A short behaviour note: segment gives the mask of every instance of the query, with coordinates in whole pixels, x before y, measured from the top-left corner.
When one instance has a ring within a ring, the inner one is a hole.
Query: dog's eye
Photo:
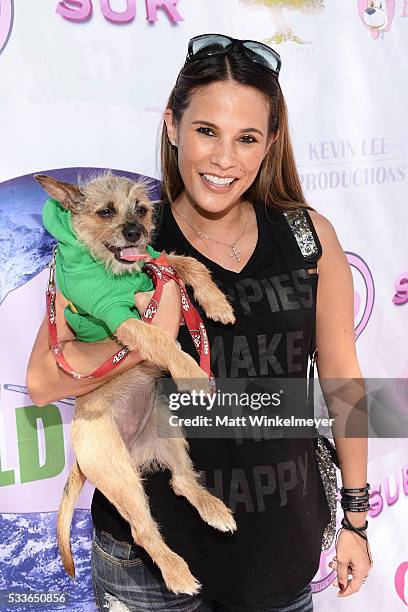
[[[103,218],[107,218],[111,217],[116,213],[110,208],[106,208],[98,211],[97,212],[98,216],[102,217]]]
[[[143,216],[146,214],[147,210],[146,206],[138,205],[135,207],[135,214],[139,216]]]

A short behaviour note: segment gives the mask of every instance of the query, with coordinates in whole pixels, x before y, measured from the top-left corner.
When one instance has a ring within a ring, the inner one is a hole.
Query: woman
[[[261,43],[245,42],[218,35],[204,35],[190,40],[188,56],[169,98],[162,133],[162,221],[153,244],[157,249],[192,255],[204,263],[233,304],[237,322],[232,326],[218,325],[203,317],[209,337],[214,376],[231,378],[306,377],[311,334],[316,319],[319,378],[362,378],[355,351],[353,309],[353,285],[349,265],[330,221],[307,206],[298,177],[288,129],[287,109],[279,83],[280,56]],[[169,485],[170,472],[162,470],[145,479],[145,487],[153,514],[168,545],[185,559],[203,587],[200,595],[175,595],[166,589],[160,573],[143,550],[132,543],[129,525],[98,489],[91,502],[94,531],[92,566],[95,595],[99,605],[120,600],[129,610],[242,610],[313,610],[310,582],[318,569],[323,531],[330,517],[311,439],[216,439],[190,438],[190,452],[195,468],[204,472],[207,486],[233,509],[238,528],[235,534],[224,534],[206,525],[185,498],[177,497]],[[104,382],[74,381],[58,369],[49,348],[45,321],[39,331],[29,364],[27,383],[33,400],[39,404],[86,393]],[[338,535],[336,554],[329,566],[335,569],[343,598],[359,590],[371,567],[366,545],[356,532],[343,528]],[[307,208],[323,253],[318,261],[319,291],[315,266],[308,269],[282,212],[299,207]],[[367,481],[367,439],[336,439],[344,487],[364,488]],[[183,349],[197,357],[186,327],[179,328],[179,295],[174,283],[168,283],[155,322],[177,336]],[[113,342],[96,346],[73,341],[67,328],[63,328],[66,356],[78,370],[88,371],[113,353]],[[299,271],[313,298],[308,308],[293,300]],[[353,526],[364,528],[367,512],[344,511]],[[139,362],[136,351],[112,375]],[[140,294],[135,297],[139,310],[147,304],[149,295]],[[348,565],[353,577],[348,580]]]

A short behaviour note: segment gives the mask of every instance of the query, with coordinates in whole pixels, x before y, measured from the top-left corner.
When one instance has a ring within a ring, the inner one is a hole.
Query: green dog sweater
[[[108,271],[103,263],[96,260],[82,242],[78,240],[72,226],[72,213],[64,208],[57,200],[50,198],[44,204],[42,216],[45,228],[59,242],[56,260],[56,275],[58,288],[71,305],[66,307],[64,314],[67,322],[79,340],[88,342],[99,341],[111,336],[121,323],[131,318],[140,319],[140,315],[134,304],[134,294],[140,291],[144,292],[153,290],[154,286],[150,277],[144,272],[125,272],[120,275],[115,275]],[[152,258],[157,258],[161,254],[148,245],[146,250]]]

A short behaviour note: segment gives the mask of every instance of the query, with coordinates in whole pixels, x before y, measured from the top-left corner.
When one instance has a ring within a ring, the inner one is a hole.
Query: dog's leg
[[[115,333],[119,341],[130,348],[130,350],[139,349],[143,359],[160,368],[168,370],[179,388],[194,389],[200,388],[205,392],[210,392],[210,387],[207,375],[190,355],[178,348],[172,336],[166,331],[136,319],[129,319],[120,325]]]
[[[176,271],[183,282],[193,287],[194,296],[197,301],[203,308],[207,316],[216,321],[226,324],[235,322],[235,318],[232,307],[224,294],[216,285],[212,279],[209,271],[204,265],[193,258],[188,256],[168,255],[167,258],[170,264]]]
[[[75,579],[75,569],[70,542],[70,531],[74,508],[86,478],[75,459],[75,460],[65,484],[57,518],[57,541],[63,565],[66,571],[71,578]]]
[[[132,535],[136,543],[144,548],[159,567],[168,588],[175,593],[196,594],[201,586],[191,573],[186,562],[166,545],[161,535],[157,524],[152,517],[139,472],[133,467],[130,455],[119,433],[107,400],[112,396],[107,389],[109,384],[78,399],[72,426],[72,444],[79,466],[88,479],[107,497],[125,519],[130,523]]]
[[[212,494],[199,482],[200,473],[196,472],[188,452],[189,446],[182,433],[181,428],[170,425],[169,420],[171,413],[166,403],[157,398],[154,415],[135,442],[131,451],[132,457],[136,465],[140,466],[148,472],[152,453],[156,463],[169,469],[172,473],[171,485],[176,495],[183,495],[195,507],[204,521],[218,530],[225,532],[233,532],[237,527],[231,510],[225,505],[223,501]]]

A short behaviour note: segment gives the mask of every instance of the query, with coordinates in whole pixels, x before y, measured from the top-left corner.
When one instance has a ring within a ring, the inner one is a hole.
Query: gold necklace
[[[237,243],[242,237],[244,233],[250,217],[251,215],[251,207],[248,215],[240,236],[231,243],[225,243],[217,240],[210,237],[206,234],[194,228],[192,225],[180,212],[173,209],[176,214],[180,216],[185,222],[197,235],[201,237],[222,245],[227,246],[231,248],[232,252],[230,256],[232,257],[236,257],[237,261],[241,261],[239,254],[242,252],[235,248]]]

